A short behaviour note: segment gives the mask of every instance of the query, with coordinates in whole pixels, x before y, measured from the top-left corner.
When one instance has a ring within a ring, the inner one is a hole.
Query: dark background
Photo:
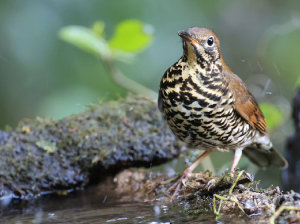
[[[0,6],[0,128],[4,129],[7,124],[14,128],[20,119],[27,117],[32,119],[36,116],[59,118],[85,110],[85,105],[97,102],[99,98],[116,99],[120,96],[125,96],[128,91],[113,82],[106,74],[98,58],[60,40],[57,35],[60,28],[71,25],[91,26],[96,20],[103,20],[106,25],[105,31],[108,38],[112,35],[115,25],[126,19],[138,19],[153,26],[155,39],[148,49],[138,55],[132,64],[117,63],[118,68],[127,76],[156,91],[164,71],[181,56],[182,50],[178,31],[193,26],[201,26],[209,28],[216,32],[221,42],[222,54],[230,68],[244,80],[259,102],[269,102],[279,106],[285,117],[283,124],[270,134],[277,149],[283,153],[285,139],[293,130],[290,118],[290,101],[296,90],[296,83],[300,75],[300,44],[300,1],[241,1],[237,0],[219,1],[200,1],[154,0],[148,1],[128,0],[124,1],[100,0],[81,1],[77,0],[49,0],[37,1],[1,0]],[[263,179],[263,185],[279,184],[281,170],[271,168],[266,171],[260,170],[255,179]],[[213,153],[212,157],[216,171],[226,162],[231,163],[233,157],[231,153]]]

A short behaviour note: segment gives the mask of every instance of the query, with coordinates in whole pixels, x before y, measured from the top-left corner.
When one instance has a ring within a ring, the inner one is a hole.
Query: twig
[[[289,206],[284,205],[280,206],[280,207],[275,213],[273,209],[269,209],[271,210],[273,214],[269,221],[270,223],[271,224],[275,224],[275,219],[285,210],[300,210],[300,207],[293,206]]]
[[[158,97],[158,94],[154,91],[138,83],[127,77],[119,70],[118,70],[114,64],[114,62],[109,59],[104,60],[104,58],[102,58],[103,65],[107,72],[114,81],[118,84],[131,91],[141,95],[145,95],[147,97],[156,101]]]

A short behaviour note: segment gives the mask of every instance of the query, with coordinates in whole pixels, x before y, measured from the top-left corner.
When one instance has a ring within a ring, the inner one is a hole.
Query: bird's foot
[[[185,178],[189,177],[191,173],[187,172],[184,172],[183,174],[177,182],[172,186],[168,189],[168,192],[170,192],[174,191],[173,196],[172,194],[171,201],[177,200],[176,199],[179,194],[179,192],[184,185],[186,188],[186,183],[187,179]]]
[[[171,196],[171,200],[175,200],[177,196],[183,185],[186,186],[186,178],[191,176],[194,169],[198,166],[201,161],[209,155],[212,151],[206,151],[200,155],[195,162],[184,171],[182,176],[173,186],[168,189],[168,192],[175,190],[175,191],[172,197]]]
[[[210,189],[215,187],[216,180],[214,179],[210,180],[207,184],[207,189],[209,192]]]
[[[179,194],[179,192],[183,186],[186,187],[186,184],[187,178],[191,176],[192,174],[190,170],[188,169],[186,169],[183,173],[182,175],[176,183],[168,189],[168,192],[170,192],[174,191],[173,196],[172,194],[171,201],[177,200],[176,199]]]
[[[186,177],[182,176],[181,176],[177,182],[172,186],[168,189],[168,193],[169,192],[175,191],[174,192],[171,198],[171,201],[174,201],[179,194],[179,192],[181,189],[183,185],[183,181],[185,184],[184,178]]]

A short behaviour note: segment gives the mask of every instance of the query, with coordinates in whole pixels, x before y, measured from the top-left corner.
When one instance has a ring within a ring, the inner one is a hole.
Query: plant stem
[[[145,96],[155,101],[156,103],[158,96],[158,94],[154,91],[140,84],[125,76],[121,71],[116,68],[115,64],[111,60],[107,59],[106,60],[102,59],[103,63],[103,65],[106,70],[110,75],[113,80],[118,84],[131,91]]]

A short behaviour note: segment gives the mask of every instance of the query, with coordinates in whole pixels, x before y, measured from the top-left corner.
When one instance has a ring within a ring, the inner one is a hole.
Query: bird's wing
[[[234,74],[228,74],[228,73],[225,75],[228,81],[228,85],[229,89],[233,94],[234,99],[235,103],[234,102],[234,107],[238,114],[242,117],[253,127],[254,127],[260,131],[260,132],[265,133],[267,132],[267,127],[266,120],[257,102],[244,83],[239,77]]]
[[[163,89],[164,83],[163,79],[168,77],[168,73],[171,71],[169,70],[173,67],[169,67],[171,68],[167,69],[162,78],[160,84],[158,99],[158,107],[160,111],[160,112],[164,114],[163,99],[164,95],[163,97],[163,92],[162,92],[164,88]]]

